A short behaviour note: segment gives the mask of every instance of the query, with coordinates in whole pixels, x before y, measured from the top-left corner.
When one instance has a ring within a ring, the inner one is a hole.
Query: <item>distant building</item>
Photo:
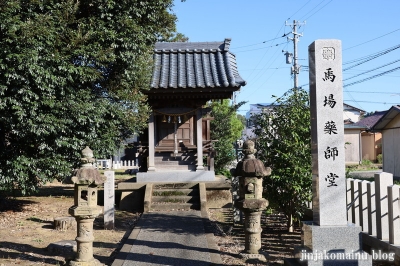
[[[394,105],[374,124],[373,129],[382,133],[382,143],[383,165],[383,171],[393,174],[394,178],[400,179],[400,115],[400,105]]]
[[[345,103],[343,103],[343,119],[345,124],[350,124],[358,122],[361,118],[361,117],[367,112],[363,110],[350,105]]]
[[[250,109],[246,114],[246,127],[243,132],[243,135],[242,133],[244,139],[251,139],[256,137],[257,136],[253,133],[254,125],[254,120],[252,116],[265,112],[268,112],[275,106],[270,103],[260,103],[258,104],[250,104]]]

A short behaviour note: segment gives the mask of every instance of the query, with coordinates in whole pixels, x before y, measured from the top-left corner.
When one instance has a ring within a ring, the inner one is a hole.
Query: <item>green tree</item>
[[[237,117],[241,122],[244,128],[245,126],[246,128],[246,117],[240,114],[237,114]]]
[[[229,100],[227,98],[221,102],[220,100],[211,101],[210,106],[212,109],[212,115],[215,119],[211,121],[211,139],[218,140],[215,144],[215,149],[217,154],[215,160],[215,169],[216,173],[224,173],[226,166],[234,160],[236,155],[234,148],[234,144],[237,140],[241,138],[242,131],[244,127],[240,119],[238,119],[236,112],[245,102],[241,102],[235,105],[231,105]]]
[[[33,191],[43,183],[55,178],[62,179],[70,174],[71,169],[78,166],[81,151],[87,144],[94,150],[97,157],[110,155],[125,137],[139,131],[145,125],[149,111],[143,91],[148,88],[151,74],[153,44],[158,40],[166,40],[175,36],[183,37],[174,33],[176,17],[171,12],[172,0],[147,1],[115,0],[49,0],[45,1],[31,0],[8,0],[0,2],[0,185],[0,189],[8,191],[19,188],[24,193]]]
[[[307,92],[302,89],[293,90],[292,89],[276,100],[273,105],[273,108],[268,111],[255,116],[255,123],[256,127],[254,132],[257,136],[257,148],[259,152],[259,159],[265,161],[267,166],[270,166],[272,170],[271,176],[264,178],[264,184],[267,191],[267,196],[272,204],[278,206],[284,212],[288,219],[288,230],[293,232],[293,222],[298,219],[304,214],[305,208],[305,203],[311,200],[312,185],[311,162],[311,142],[309,97]]]

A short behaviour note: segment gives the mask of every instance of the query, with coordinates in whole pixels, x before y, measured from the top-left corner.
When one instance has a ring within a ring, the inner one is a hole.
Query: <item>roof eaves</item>
[[[378,121],[374,124],[372,128],[375,130],[380,131],[378,130],[383,130],[390,121],[396,116],[400,113],[400,106],[398,105],[394,106],[392,106]]]

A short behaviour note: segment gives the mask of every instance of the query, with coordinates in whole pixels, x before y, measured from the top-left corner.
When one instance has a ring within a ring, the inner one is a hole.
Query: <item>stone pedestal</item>
[[[363,266],[372,265],[372,257],[367,253],[362,250],[361,227],[353,224],[349,224],[345,226],[321,226],[317,225],[312,222],[303,222],[302,233],[302,240],[303,246],[296,248],[295,257],[301,265],[315,266],[336,265],[356,265]]]
[[[77,245],[77,253],[76,257],[73,261],[69,261],[71,266],[94,266],[103,265],[97,260],[93,257],[93,243],[94,239],[93,232],[93,226],[94,218],[82,218],[76,217],[77,223],[77,235],[76,239]]]
[[[237,207],[244,213],[245,219],[245,224],[244,228],[245,234],[245,248],[243,251],[244,254],[258,254],[261,247],[261,234],[262,230],[261,225],[261,216],[262,212],[268,205],[268,201],[264,199],[244,199],[246,200],[237,201],[235,205]]]

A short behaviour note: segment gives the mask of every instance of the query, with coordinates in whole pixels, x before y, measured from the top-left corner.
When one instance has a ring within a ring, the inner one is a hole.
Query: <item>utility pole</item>
[[[298,75],[300,71],[301,66],[298,64],[297,47],[298,38],[302,36],[302,34],[297,33],[297,27],[300,26],[305,25],[305,22],[301,22],[294,20],[293,19],[293,24],[288,24],[286,21],[285,25],[288,26],[292,27],[292,31],[291,34],[293,34],[293,37],[287,37],[288,39],[293,41],[293,54],[292,54],[287,51],[282,51],[286,56],[286,63],[288,64],[292,64],[291,71],[291,75],[293,75],[294,81],[294,89],[296,90],[298,86]],[[286,36],[287,34],[283,35]]]

